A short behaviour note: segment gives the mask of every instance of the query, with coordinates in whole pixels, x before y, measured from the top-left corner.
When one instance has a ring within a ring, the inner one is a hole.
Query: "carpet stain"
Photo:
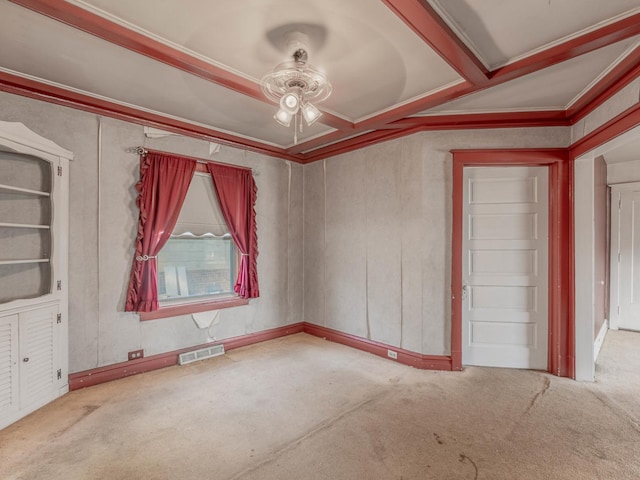
[[[444,443],[441,439],[439,435],[437,433],[433,433],[433,435],[436,441],[439,445],[443,445]]]
[[[52,435],[52,438],[56,438],[63,434],[81,421],[100,407],[100,405],[84,405],[82,408],[82,414],[78,417],[71,423],[60,430],[56,432]]]
[[[613,412],[616,416],[627,423],[635,430],[640,433],[640,425],[633,416],[629,414],[626,410],[620,407],[605,394],[598,393],[592,390],[593,389],[588,389],[589,392],[608,409]]]
[[[529,403],[524,413],[525,416],[531,409],[532,409],[539,398],[540,398],[549,390],[550,386],[550,380],[547,376],[544,379],[544,384],[541,390],[534,395],[534,396]]]
[[[462,454],[459,454],[459,460],[462,464],[463,463],[467,460],[469,461],[474,468],[475,469],[475,473],[474,480],[478,480],[478,468],[475,462],[470,458],[464,454],[460,453]]]
[[[286,452],[294,449],[305,441],[321,432],[330,428],[339,421],[360,409],[374,402],[387,395],[385,391],[377,393],[373,396],[354,405],[350,408],[330,418],[323,420],[313,428],[304,434],[288,443],[279,449],[272,452],[261,461],[238,472],[229,478],[229,480],[238,480],[247,475],[252,473],[265,466],[274,462],[277,464],[278,459]]]

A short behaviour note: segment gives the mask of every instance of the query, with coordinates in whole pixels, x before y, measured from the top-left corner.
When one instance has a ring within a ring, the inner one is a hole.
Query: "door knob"
[[[29,357],[24,357],[23,359],[23,363],[24,361],[25,363],[29,361]]]
[[[467,285],[466,281],[464,281],[462,287],[462,300],[465,300],[467,297],[467,289],[468,285]]]

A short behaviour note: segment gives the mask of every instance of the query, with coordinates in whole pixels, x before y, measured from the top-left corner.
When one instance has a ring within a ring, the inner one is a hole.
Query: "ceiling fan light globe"
[[[280,109],[292,115],[293,115],[297,112],[300,106],[300,99],[298,95],[294,92],[286,92],[282,97],[280,101]]]
[[[305,103],[301,108],[302,114],[308,126],[312,125],[321,117],[322,113],[318,108],[314,105],[310,103]]]
[[[285,127],[289,127],[290,126],[293,115],[286,111],[282,109],[279,109],[277,113],[275,114],[273,118],[281,125]]]

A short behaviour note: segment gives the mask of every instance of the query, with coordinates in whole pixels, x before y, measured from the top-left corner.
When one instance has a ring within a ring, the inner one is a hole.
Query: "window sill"
[[[250,300],[237,297],[217,300],[213,300],[176,305],[170,305],[162,307],[155,311],[151,312],[139,312],[140,320],[143,321],[151,320],[195,313],[239,306],[248,304]]]

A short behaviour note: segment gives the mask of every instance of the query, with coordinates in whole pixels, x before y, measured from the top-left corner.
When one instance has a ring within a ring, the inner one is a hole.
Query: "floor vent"
[[[183,353],[179,355],[179,364],[182,365],[209,358],[225,354],[224,345],[220,344],[209,347],[189,352]]]

